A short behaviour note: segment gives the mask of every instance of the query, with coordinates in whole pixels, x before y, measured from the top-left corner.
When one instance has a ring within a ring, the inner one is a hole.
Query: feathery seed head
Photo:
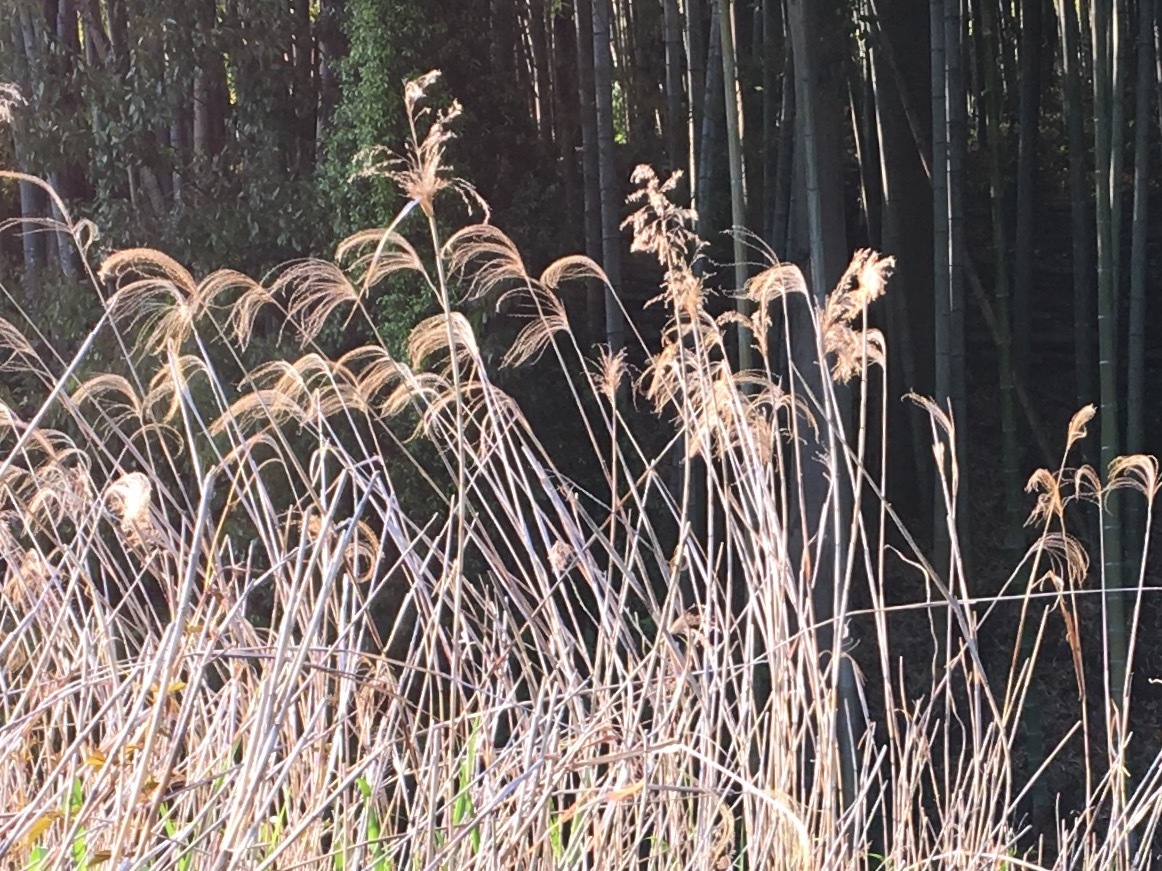
[[[111,314],[126,316],[138,332],[137,347],[148,353],[159,353],[170,346],[179,347],[192,334],[194,323],[205,311],[208,303],[189,271],[168,255],[152,249],[138,248],[116,252],[105,260],[98,272],[99,279],[117,283],[117,290],[105,303]]]
[[[1079,441],[1087,437],[1087,424],[1096,416],[1096,407],[1092,404],[1088,404],[1076,412],[1072,417],[1068,427],[1066,448],[1067,452]]]
[[[559,578],[568,572],[577,562],[577,557],[572,547],[563,540],[558,539],[548,550],[548,563],[555,576]]]
[[[678,206],[669,198],[681,177],[681,171],[676,171],[664,182],[660,181],[652,167],[640,164],[631,175],[632,182],[640,187],[626,198],[630,204],[640,203],[641,207],[622,222],[622,227],[631,227],[633,234],[632,251],[652,253],[664,267],[671,268],[691,255],[698,244],[697,236],[688,228],[698,220],[694,210]]]
[[[1058,479],[1049,470],[1042,468],[1035,471],[1030,477],[1025,486],[1025,493],[1037,493],[1037,501],[1032,511],[1026,521],[1026,526],[1030,526],[1050,520],[1059,520],[1063,517],[1064,509],[1064,503]]]
[[[453,343],[455,352],[461,363],[466,365],[479,360],[479,351],[471,324],[462,313],[454,311],[447,315],[440,313],[425,319],[415,326],[408,337],[408,352],[413,368],[420,368],[429,357],[440,351],[449,351],[449,340]]]
[[[616,398],[627,369],[625,348],[614,353],[608,346],[601,345],[598,349],[598,359],[593,375],[593,384],[595,391],[604,396],[611,405],[616,405]]]
[[[518,248],[503,231],[491,225],[482,223],[467,226],[454,233],[443,246],[443,253],[447,256],[450,272],[469,278],[465,299],[470,300],[480,299],[494,292],[504,293],[515,285],[522,285],[531,281]]]
[[[1136,490],[1142,493],[1148,501],[1152,501],[1159,488],[1157,459],[1148,455],[1130,455],[1117,458],[1111,462],[1108,471],[1108,489],[1116,489],[1127,488]]]
[[[55,576],[55,571],[38,550],[27,549],[18,561],[10,564],[6,573],[3,589],[3,596],[19,608],[26,608],[42,599],[49,588]]]
[[[513,367],[539,359],[552,340],[553,336],[559,332],[567,332],[569,328],[567,313],[561,299],[531,281],[523,287],[517,287],[503,295],[500,302],[512,298],[521,301],[524,315],[529,321],[516,337],[501,361],[503,366]]]
[[[820,326],[825,353],[836,355],[831,374],[837,382],[846,383],[861,372],[866,361],[883,365],[886,358],[882,334],[858,331],[852,327],[853,322],[865,312],[868,305],[883,294],[887,278],[894,264],[894,258],[883,258],[867,248],[856,252],[834,291],[827,296],[820,318]]]
[[[141,547],[155,543],[160,539],[160,535],[150,515],[150,509],[152,498],[152,484],[148,476],[141,472],[132,472],[124,475],[106,488],[106,501],[110,509],[119,520],[119,529],[131,547]]]
[[[1066,578],[1071,588],[1079,587],[1084,581],[1087,575],[1089,566],[1089,558],[1082,544],[1073,536],[1060,532],[1047,532],[1039,541],[1036,546],[1042,549],[1053,565],[1055,575]]]
[[[439,71],[432,71],[405,84],[405,108],[411,132],[411,139],[405,157],[381,147],[366,150],[359,155],[361,166],[355,176],[386,177],[394,181],[408,199],[420,205],[430,219],[434,214],[434,200],[442,190],[451,189],[459,193],[464,202],[480,206],[487,217],[488,208],[471,185],[462,179],[450,177],[446,174],[443,159],[447,143],[455,136],[450,127],[463,111],[456,100],[446,109],[437,112],[424,137],[420,139],[417,123],[429,110],[420,106],[428,89],[440,76]]]

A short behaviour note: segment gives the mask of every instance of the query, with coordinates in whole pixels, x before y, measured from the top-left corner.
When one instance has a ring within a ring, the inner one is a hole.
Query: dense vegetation
[[[1148,0],[758,0],[397,3],[386,0],[15,0],[0,29],[0,169],[1,323],[2,658],[4,783],[0,854],[43,867],[129,854],[158,867],[279,865],[294,857],[324,867],[489,864],[709,866],[939,864],[1142,865],[1155,849],[1160,704],[1148,510],[1155,491],[1147,289],[1157,269],[1149,168],[1160,113],[1156,5]]]
[[[492,224],[466,224],[445,238],[437,214],[451,187],[472,196],[440,163],[457,107],[432,116],[421,106],[431,76],[408,85],[405,112],[432,125],[392,174],[408,202],[388,228],[356,233],[339,247],[340,262],[299,260],[265,285],[229,269],[198,279],[165,253],[140,247],[111,254],[95,275],[115,288],[79,353],[59,374],[11,324],[3,327],[7,369],[40,384],[46,399],[28,422],[5,409],[4,497],[3,800],[9,810],[0,852],[32,867],[91,866],[128,857],[141,867],[792,867],[1031,866],[1142,867],[1162,812],[1157,771],[1133,786],[1127,769],[1126,700],[1096,724],[1088,718],[1088,689],[1077,609],[1086,556],[1064,530],[1065,506],[1131,487],[1152,501],[1158,468],[1145,456],[1118,461],[1105,488],[1091,468],[1038,472],[1032,574],[1042,580],[1019,597],[1027,636],[1004,681],[988,677],[979,640],[994,628],[993,601],[973,603],[959,557],[949,584],[915,546],[907,553],[933,594],[925,619],[938,646],[918,702],[894,661],[885,532],[907,533],[884,499],[886,457],[868,452],[868,430],[884,419],[868,388],[885,380],[886,343],[867,323],[868,306],[884,293],[892,262],[861,250],[818,311],[798,268],[773,261],[746,284],[752,315],[707,313],[691,213],[670,200],[677,183],[637,169],[632,247],[657,259],[666,323],[638,378],[628,372],[625,352],[579,345],[562,301],[572,284],[607,278],[586,255],[566,256],[532,277],[512,242]],[[1051,608],[1064,618],[1081,703],[1070,740],[1084,750],[1084,776],[1049,836],[1027,839],[1021,800],[1038,781],[1019,779],[1012,758]],[[587,489],[562,474],[515,401],[496,384],[469,322],[453,303],[454,281],[468,298],[512,300],[527,319],[503,364],[552,358],[576,403],[578,435],[601,472]],[[375,342],[329,359],[316,343],[331,321],[368,317],[365,300],[391,279],[431,294],[439,311],[410,332],[406,364]],[[409,411],[447,476],[433,514],[409,513],[397,488],[386,419]],[[265,310],[304,351],[259,363],[235,386],[220,377],[218,360],[243,357]],[[78,373],[104,333],[127,346],[128,373]],[[846,646],[847,622],[870,621],[874,669],[858,682]],[[623,411],[630,393],[663,423],[660,449],[636,436]],[[955,445],[955,424],[934,402],[916,399],[931,421],[937,457]],[[727,332],[754,335],[752,370],[730,365]],[[853,384],[859,423],[846,425],[837,385]],[[776,322],[795,366],[776,378]],[[1070,422],[1065,456],[1085,434],[1090,408]],[[944,484],[948,517],[955,517],[956,465]],[[815,499],[816,464],[829,484]],[[64,225],[81,242],[86,225]]]

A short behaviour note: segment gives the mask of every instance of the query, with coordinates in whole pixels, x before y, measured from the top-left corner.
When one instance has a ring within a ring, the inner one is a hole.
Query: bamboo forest
[[[1162,2],[1128,0],[0,0],[0,868],[168,871],[527,869],[1142,869],[1162,867],[1162,573],[1153,510],[1162,446],[1162,146]]]

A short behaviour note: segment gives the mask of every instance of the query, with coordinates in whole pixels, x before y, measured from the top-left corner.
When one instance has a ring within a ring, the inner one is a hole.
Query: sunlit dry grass
[[[1125,772],[1127,710],[1090,724],[1084,699],[1109,689],[1087,687],[1077,612],[1088,559],[1065,525],[1065,506],[1106,493],[1096,472],[1063,464],[1030,478],[1040,539],[1009,583],[1037,637],[1029,657],[1015,655],[1006,681],[987,680],[977,642],[993,612],[972,597],[959,562],[933,567],[916,549],[902,554],[933,592],[932,631],[945,637],[924,696],[906,696],[889,634],[884,539],[911,540],[883,500],[885,457],[867,455],[869,421],[882,420],[888,348],[865,314],[888,282],[892,261],[864,251],[814,313],[808,359],[773,327],[813,299],[797,267],[774,262],[747,285],[760,368],[739,373],[729,365],[728,336],[742,316],[709,314],[689,212],[669,202],[672,185],[642,168],[635,176],[634,247],[658,258],[667,324],[636,372],[623,354],[579,346],[563,300],[580,280],[602,277],[598,265],[574,255],[533,278],[504,234],[488,224],[469,225],[443,240],[435,216],[442,190],[470,191],[439,165],[455,108],[421,132],[424,80],[408,86],[413,138],[403,162],[382,164],[410,200],[395,222],[343,242],[336,263],[296,262],[266,285],[227,270],[198,279],[161,252],[135,249],[110,256],[94,276],[112,283],[104,317],[72,362],[43,361],[16,325],[0,323],[1,368],[42,384],[42,403],[29,419],[0,408],[0,619],[0,855],[8,866],[182,869],[855,868],[1146,867],[1162,803],[1162,765],[1131,781]],[[1088,759],[1079,812],[1029,842],[1012,761],[1040,640],[1054,630],[1067,633],[1082,699],[1068,750]],[[591,450],[601,486],[568,480],[516,404],[493,381],[468,319],[454,307],[454,289],[528,318],[503,362],[560,367],[577,403],[577,450]],[[325,326],[366,319],[365,299],[388,274],[440,299],[442,312],[414,328],[405,361],[372,344],[330,360],[316,343]],[[407,493],[419,473],[395,466],[394,416],[411,421],[443,466],[433,514],[418,515]],[[235,386],[217,373],[223,360],[241,360],[259,313],[276,316],[289,355],[259,363]],[[856,591],[872,605],[860,615],[876,667],[844,685],[845,631]],[[1117,463],[1107,487],[1134,487],[1151,503],[1158,486],[1154,460],[1137,456]],[[85,374],[87,352],[112,330],[133,355],[121,372]],[[955,422],[924,399],[941,469]],[[831,379],[856,384],[858,423],[846,432]],[[635,440],[629,415],[653,412],[665,444]],[[818,586],[831,585],[833,614],[819,614]],[[1085,430],[1089,410],[1073,420],[1066,453]],[[824,482],[822,501],[809,497],[807,479]],[[955,506],[955,465],[945,495]]]

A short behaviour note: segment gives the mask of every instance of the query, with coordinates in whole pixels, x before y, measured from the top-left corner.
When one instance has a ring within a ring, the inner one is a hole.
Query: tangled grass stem
[[[486,221],[441,238],[435,217],[448,190],[466,193],[440,163],[454,113],[424,114],[424,78],[408,88],[411,163],[388,165],[410,202],[390,226],[357,234],[340,246],[335,263],[297,262],[266,284],[226,271],[198,280],[157,251],[113,254],[102,272],[118,282],[105,313],[26,422],[0,408],[0,855],[25,867],[252,868],[697,868],[1144,868],[1162,805],[1162,765],[1129,786],[1126,718],[1111,711],[1102,737],[1088,720],[1082,622],[1084,552],[1064,522],[1070,502],[1102,499],[1100,476],[1067,463],[1032,476],[1040,533],[1025,562],[1042,576],[991,599],[970,598],[970,579],[941,577],[887,504],[886,434],[870,455],[868,402],[886,395],[887,346],[865,313],[884,291],[892,262],[864,251],[818,311],[796,266],[773,261],[747,285],[752,314],[710,315],[689,211],[670,202],[674,187],[643,168],[635,176],[634,246],[657,257],[665,275],[656,302],[667,310],[659,346],[633,350],[645,363],[631,382],[626,353],[581,347],[562,300],[577,279],[605,278],[588,258],[568,256],[533,278],[509,239]],[[1078,674],[1078,720],[1034,779],[1069,753],[1085,762],[1084,786],[1053,827],[1028,838],[1022,804],[1032,785],[1013,763],[1034,666],[1059,611]],[[592,451],[592,478],[571,481],[517,403],[496,384],[453,291],[454,277],[475,301],[503,299],[528,320],[505,363],[559,367],[580,423],[576,449]],[[318,342],[325,326],[362,311],[382,278],[399,271],[437,295],[441,313],[414,330],[406,363],[373,343],[332,358]],[[978,641],[1014,597],[1037,642],[1012,663],[997,704]],[[427,477],[438,511],[416,509],[417,476],[383,458],[397,414],[409,414],[443,474]],[[948,637],[919,693],[893,642],[917,604]],[[307,347],[254,364],[237,387],[216,376],[220,360],[240,361],[261,310]],[[892,607],[886,568],[890,536],[936,598]],[[1159,478],[1150,457],[1116,463],[1109,486],[1135,489],[1152,504]],[[139,352],[117,372],[91,372],[93,343],[106,330]],[[6,372],[44,371],[17,324],[2,324]],[[835,391],[810,371],[861,383],[856,432],[843,431]],[[749,330],[761,365],[742,373],[729,364],[729,331]],[[925,399],[938,459],[954,443],[951,417]],[[810,334],[766,344],[779,319]],[[409,240],[407,216],[419,204],[429,229]],[[1066,455],[1088,418],[1072,423]]]

